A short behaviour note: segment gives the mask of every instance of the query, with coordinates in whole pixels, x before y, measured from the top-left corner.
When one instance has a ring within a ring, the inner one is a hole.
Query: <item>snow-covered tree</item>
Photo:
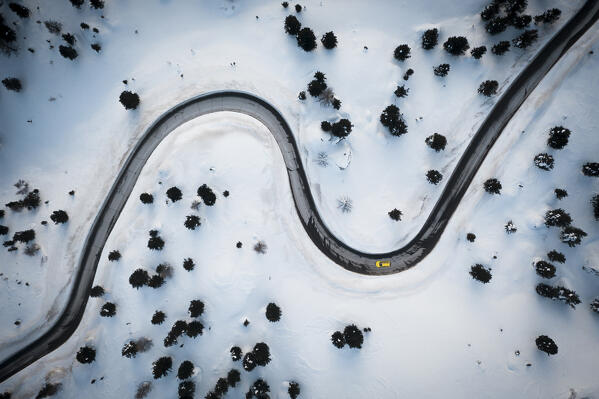
[[[442,180],[443,176],[439,171],[435,170],[430,170],[426,172],[426,177],[429,183],[436,185]]]
[[[548,257],[550,261],[562,263],[565,263],[566,259],[565,255],[562,253],[555,250],[552,250],[547,253],[547,257]]]
[[[343,138],[348,136],[351,132],[352,131],[353,125],[349,119],[343,118],[338,121],[332,124],[331,127],[331,133],[336,137]]]
[[[126,343],[125,343],[121,351],[122,356],[125,357],[129,358],[133,358],[137,355],[138,349],[136,344],[135,341],[130,341]]]
[[[588,162],[582,166],[582,172],[585,176],[594,177],[599,177],[599,162]]]
[[[299,396],[300,392],[300,387],[298,383],[294,381],[290,381],[292,382],[289,382],[288,393],[291,399],[295,399]]]
[[[76,359],[79,363],[86,364],[92,363],[95,359],[96,355],[96,350],[93,348],[89,346],[85,346],[80,348],[76,355]]]
[[[326,49],[332,49],[336,47],[338,42],[337,38],[333,31],[331,31],[324,34],[321,39],[321,42]]]
[[[190,303],[188,310],[191,317],[195,318],[200,316],[203,314],[204,310],[204,303],[200,300],[191,300]]]
[[[194,367],[193,363],[188,360],[184,360],[180,365],[178,369],[177,376],[178,379],[183,380],[189,378],[193,375]]]
[[[331,341],[334,346],[338,348],[342,348],[346,345],[344,334],[340,331],[335,331],[331,336]]]
[[[303,50],[308,52],[314,50],[317,45],[316,41],[316,37],[313,31],[309,27],[304,27],[298,32],[297,37],[297,42],[298,46],[302,48]]]
[[[140,195],[140,201],[145,204],[149,204],[153,203],[153,197],[151,194],[147,193],[143,193],[141,194]]]
[[[405,88],[404,84],[400,86],[397,86],[396,91],[395,89],[394,93],[397,97],[402,98],[407,97],[407,96],[409,92],[409,88]]]
[[[404,61],[409,58],[411,57],[411,51],[410,47],[406,44],[402,44],[398,46],[397,46],[394,51],[394,58],[399,61]]]
[[[559,227],[565,227],[571,224],[572,220],[571,216],[564,210],[560,208],[550,210],[545,213],[545,225],[548,227],[556,226]]]
[[[158,379],[167,375],[171,371],[172,367],[172,358],[169,356],[163,356],[156,360],[152,365],[153,366],[152,371],[154,379]]]
[[[504,226],[506,233],[511,234],[517,232],[517,228],[511,219]]]
[[[166,314],[164,312],[157,310],[153,315],[151,321],[151,323],[155,325],[159,325],[163,323],[164,322],[166,318]]]
[[[487,50],[486,46],[480,46],[472,49],[471,52],[472,57],[476,59],[480,59],[485,54]]]
[[[242,365],[243,369],[249,372],[251,371],[257,366],[252,352],[247,352],[249,353],[246,353],[243,359]]]
[[[237,346],[233,346],[230,350],[231,357],[233,361],[237,361],[241,359],[243,354],[241,348]]]
[[[271,361],[269,348],[267,344],[263,342],[259,342],[261,343],[256,343],[252,351],[253,357],[256,364],[261,366],[265,366]]]
[[[443,45],[444,49],[449,53],[456,56],[462,55],[470,48],[468,42],[467,38],[462,36],[452,36],[447,39]]]
[[[535,269],[537,274],[542,277],[545,278],[549,279],[554,277],[555,275],[556,270],[555,266],[548,262],[542,260],[535,262]]]
[[[105,317],[113,317],[116,313],[116,306],[114,303],[110,302],[106,302],[101,308],[100,312],[100,316]]]
[[[187,229],[193,230],[201,225],[200,218],[196,215],[188,215],[185,220],[184,225]]]
[[[590,307],[593,312],[598,313],[599,313],[599,298],[596,298],[590,303]]]
[[[558,353],[558,347],[553,339],[545,335],[540,335],[535,339],[535,343],[538,349],[548,354],[549,355],[554,355]]]
[[[538,32],[535,28],[530,30],[526,30],[520,35],[512,40],[512,43],[515,47],[524,49],[528,47],[538,39]]]
[[[108,260],[111,261],[118,261],[121,257],[121,255],[119,251],[117,250],[112,250],[108,255]]]
[[[552,286],[543,283],[539,283],[535,289],[537,293],[541,296],[554,300],[559,300],[564,302],[574,309],[577,304],[581,303],[579,296],[573,291],[564,287],[560,286]]]
[[[433,28],[425,31],[422,36],[421,41],[422,39],[422,48],[426,50],[428,50],[432,49],[437,45],[438,41],[439,33],[437,28]]]
[[[188,271],[192,271],[194,269],[195,265],[195,264],[192,258],[186,258],[183,262],[183,268]]]
[[[496,94],[499,86],[498,82],[495,80],[487,80],[483,82],[482,82],[479,87],[478,89],[478,93],[482,94],[485,96],[489,97]]]
[[[489,282],[490,281],[492,277],[491,270],[490,268],[486,268],[481,264],[476,264],[472,266],[471,265],[471,269],[469,273],[472,277],[472,278],[481,282],[485,284]]]
[[[447,75],[450,70],[450,65],[445,63],[444,63],[432,68],[433,69],[434,75],[437,76],[443,77]]]
[[[387,213],[392,220],[397,221],[401,221],[402,212],[396,208],[395,208]]]
[[[560,200],[568,196],[568,192],[564,189],[556,188],[554,191],[555,195],[558,200]]]
[[[564,243],[568,244],[568,246],[573,247],[580,244],[583,237],[587,236],[586,232],[579,228],[571,226],[567,226],[561,231],[560,236],[560,240]]]
[[[130,285],[134,288],[138,289],[148,284],[150,278],[148,273],[145,269],[138,268],[130,275],[129,280]]]
[[[435,150],[437,152],[444,150],[446,146],[447,142],[447,141],[446,137],[438,133],[433,133],[433,135],[429,136],[425,139],[425,143],[431,148]]]
[[[403,117],[398,107],[394,105],[388,105],[383,111],[380,117],[380,121],[383,125],[383,126],[387,127],[391,134],[395,136],[400,136],[407,133],[407,126]]]
[[[491,194],[500,194],[500,190],[502,189],[502,186],[499,180],[495,178],[491,178],[487,180],[483,183],[483,184],[485,191]]]
[[[550,129],[549,133],[549,137],[547,143],[551,148],[556,149],[563,149],[568,143],[571,132],[570,130],[562,126],[555,126]]]

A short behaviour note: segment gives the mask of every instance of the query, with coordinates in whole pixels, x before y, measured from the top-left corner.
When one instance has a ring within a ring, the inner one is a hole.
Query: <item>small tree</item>
[[[409,88],[405,88],[404,84],[400,86],[397,86],[397,88],[394,92],[394,93],[397,97],[402,98],[407,97],[407,96],[409,92]]]
[[[297,37],[297,42],[298,46],[302,48],[303,50],[308,52],[313,50],[317,47],[316,38],[314,32],[309,27],[304,27],[298,32]]]
[[[164,322],[166,318],[166,314],[163,312],[159,310],[157,310],[153,315],[151,321],[152,324],[155,325],[160,325]]]
[[[30,14],[30,10],[26,7],[22,5],[12,2],[9,5],[10,10],[14,12],[15,14],[21,18],[29,18]]]
[[[399,61],[404,61],[409,58],[411,57],[411,51],[410,47],[406,44],[402,44],[398,46],[397,46],[395,50],[394,51],[394,58]]]
[[[406,82],[409,78],[409,77],[413,75],[414,71],[412,68],[409,68],[405,73],[403,76],[403,78]]]
[[[153,197],[151,194],[147,193],[143,193],[141,194],[140,195],[140,201],[145,204],[149,204],[153,203]]]
[[[119,100],[126,110],[133,110],[137,108],[140,102],[139,94],[128,91],[124,91],[119,95]]]
[[[159,275],[153,275],[149,280],[147,285],[152,288],[156,289],[161,287],[164,283],[165,282],[164,278]]]
[[[54,211],[50,217],[51,220],[56,224],[63,224],[67,222],[69,218],[67,213],[63,210],[57,210],[59,211]]]
[[[395,208],[387,213],[392,220],[397,221],[401,221],[402,212],[396,208]]]
[[[354,324],[351,324],[346,326],[343,333],[346,344],[351,348],[356,348],[360,349],[363,343],[364,339],[362,331]]]
[[[523,29],[528,26],[529,26],[533,18],[529,15],[515,15],[513,16],[512,16],[509,22],[511,25],[518,29]]]
[[[346,343],[345,340],[343,333],[339,331],[335,331],[331,336],[331,341],[334,346],[340,349],[344,347]]]
[[[507,19],[505,18],[499,17],[495,17],[488,21],[486,25],[485,24],[485,29],[489,34],[494,35],[498,34],[505,31],[507,27]]]
[[[568,194],[566,190],[557,188],[554,191],[555,194],[557,199],[560,200],[568,196]]]
[[[229,386],[226,378],[224,378],[220,377],[215,384],[214,393],[220,397],[226,394],[229,388]]]
[[[19,79],[15,78],[6,78],[2,80],[2,83],[7,90],[15,91],[16,92],[20,92],[22,88],[22,85]]]
[[[443,64],[441,64],[433,68],[434,75],[437,76],[443,77],[447,75],[450,70],[450,65],[445,63]]]
[[[79,8],[80,8],[82,4],[83,6],[84,0],[70,0],[71,3],[74,7]]]
[[[595,194],[591,199],[591,206],[592,204],[594,218],[597,220],[599,220],[599,194]]]
[[[500,194],[500,190],[502,189],[502,186],[499,180],[495,178],[491,178],[487,180],[483,183],[483,184],[485,191],[491,194]]]
[[[425,139],[425,143],[431,148],[435,150],[437,152],[444,150],[446,146],[447,142],[447,141],[446,137],[442,135],[437,133],[432,133],[434,134],[430,136]]]
[[[75,36],[69,33],[64,33],[66,34],[62,34],[62,39],[71,46],[75,44],[76,40]]]
[[[550,261],[552,261],[561,263],[565,263],[566,259],[565,255],[562,253],[555,250],[552,250],[546,254]]]
[[[302,11],[302,6],[300,4],[296,4],[295,7],[296,12],[299,13]]]
[[[200,316],[203,314],[204,310],[204,303],[200,300],[192,300],[190,303],[188,310],[191,317],[195,318]]]
[[[545,278],[549,279],[554,277],[555,275],[556,270],[555,266],[550,263],[549,263],[545,261],[541,260],[535,263],[535,269],[537,274],[542,277]]]
[[[561,231],[560,235],[560,239],[563,243],[567,243],[569,247],[574,247],[580,244],[583,237],[587,236],[586,232],[579,228],[571,226],[567,226]]]
[[[507,234],[512,234],[516,232],[517,232],[517,228],[511,219],[505,224],[504,228]]]
[[[550,24],[551,24],[558,20],[561,14],[561,10],[556,8],[552,8],[554,9],[549,9],[547,10],[543,13],[534,17],[534,20],[535,24],[545,23]]]
[[[422,48],[426,50],[428,50],[432,49],[437,45],[439,33],[437,28],[433,28],[425,31],[422,36]]]
[[[540,335],[535,339],[535,343],[538,349],[548,354],[549,355],[554,355],[558,353],[558,347],[554,341],[554,340],[549,337],[545,335]]]
[[[136,343],[134,341],[130,341],[124,344],[121,352],[123,357],[132,358],[136,357],[138,350]]]
[[[249,352],[245,354],[245,355],[242,363],[243,369],[249,372],[253,370],[256,366],[254,356],[252,352]]]
[[[266,318],[271,322],[275,322],[279,321],[282,313],[280,307],[278,306],[274,303],[269,303],[266,308]]]
[[[442,180],[443,176],[439,171],[435,170],[430,170],[426,173],[426,177],[429,183],[436,185]]]
[[[509,51],[510,47],[510,42],[508,41],[501,41],[496,44],[492,46],[491,51],[493,54],[498,55],[502,55],[508,51]]]
[[[535,165],[539,168],[548,171],[554,168],[554,158],[550,154],[544,153],[540,153],[535,156],[533,161]]]
[[[474,242],[476,238],[476,235],[473,233],[467,233],[466,238],[469,242]]]
[[[268,248],[267,244],[263,241],[259,241],[253,246],[254,251],[260,254],[264,254],[266,253]]]
[[[188,360],[184,360],[180,365],[178,369],[177,376],[178,379],[183,380],[189,378],[193,375],[194,367],[193,363]]]
[[[105,317],[113,317],[116,313],[116,306],[115,304],[110,302],[106,302],[101,308],[100,312],[100,316]]]
[[[176,202],[182,199],[182,194],[181,190],[177,187],[173,186],[166,191],[167,196],[172,202]]]
[[[453,36],[449,37],[443,45],[444,49],[449,53],[455,56],[463,55],[470,47],[469,46],[468,41],[465,37],[461,36]]]
[[[158,379],[167,375],[172,368],[172,358],[169,356],[164,356],[153,362],[153,366],[152,371],[154,379]]]
[[[311,96],[316,97],[320,96],[327,88],[326,79],[326,75],[318,70],[314,75],[314,79],[308,84],[308,91]]]
[[[192,258],[187,258],[183,261],[183,265],[184,269],[188,271],[192,271],[194,269],[195,265],[195,264]]]
[[[228,372],[227,377],[227,382],[230,387],[235,387],[238,382],[240,382],[240,373],[237,369],[232,369]]]
[[[111,261],[118,261],[121,257],[121,255],[119,251],[117,250],[112,250],[108,255],[108,260]]]
[[[562,126],[555,126],[549,130],[549,137],[547,143],[551,148],[556,149],[563,149],[568,143],[571,132],[570,130]]]
[[[201,225],[200,218],[196,215],[188,215],[185,220],[184,225],[187,229],[193,230]]]
[[[143,269],[139,268],[138,268],[130,275],[129,280],[130,285],[134,288],[138,289],[148,284],[149,280],[149,275],[147,271]]]
[[[331,127],[331,133],[336,137],[342,138],[346,137],[351,133],[353,126],[350,120],[346,119],[347,118],[343,118],[338,121],[332,124]]]
[[[195,391],[195,384],[192,380],[189,380],[179,383],[178,390],[178,394],[180,399],[186,399],[193,398]]]
[[[65,58],[72,60],[74,60],[78,55],[77,51],[72,47],[70,46],[66,46],[60,45],[59,47],[59,51],[61,55]]]
[[[582,172],[585,176],[594,177],[599,177],[599,163],[597,162],[588,162],[582,166]]]
[[[216,200],[216,196],[212,189],[205,184],[203,184],[203,185],[199,187],[197,191],[197,195],[201,198],[205,205],[209,206],[213,206],[215,204]]]
[[[599,313],[599,298],[596,298],[590,303],[590,307],[593,312],[598,313]]]
[[[92,363],[95,359],[96,355],[96,351],[92,347],[86,346],[80,348],[76,355],[76,360],[79,362],[83,364],[87,364]]]
[[[306,98],[306,92],[304,91],[300,91],[298,95],[298,99],[304,101],[302,100],[306,100],[307,96]]]
[[[162,250],[165,244],[164,240],[159,236],[158,237],[158,233],[156,230],[152,230],[151,232],[150,230],[150,237],[147,245],[149,249],[154,250]]]
[[[234,361],[239,361],[242,357],[243,353],[241,348],[237,346],[233,346],[230,350],[231,359]]]
[[[295,399],[299,396],[300,392],[300,387],[298,383],[294,381],[290,381],[292,382],[289,382],[288,393],[291,399]]]
[[[485,54],[487,50],[486,46],[480,46],[472,49],[471,52],[472,57],[476,59],[480,59]]]
[[[40,399],[52,396],[54,395],[61,389],[62,385],[59,383],[45,383],[45,385],[41,388],[36,397],[36,399]]]
[[[550,210],[545,213],[545,225],[548,227],[556,226],[559,227],[565,227],[570,225],[572,221],[571,216],[567,212],[560,208]]]
[[[104,7],[104,0],[90,0],[90,4],[92,8],[97,9],[103,9]]]
[[[13,234],[13,238],[12,241],[26,243],[35,239],[35,232],[32,228],[28,230],[16,232]]]
[[[491,270],[490,268],[486,268],[482,265],[480,264],[476,264],[472,266],[471,265],[471,269],[469,273],[472,277],[472,278],[481,282],[485,284],[489,282],[490,281],[492,277]]]
[[[485,96],[489,97],[496,94],[499,86],[498,82],[495,80],[487,80],[483,82],[482,82],[479,87],[478,89],[478,93],[482,94]]]
[[[251,353],[254,355],[254,361],[256,364],[264,367],[271,361],[269,348],[266,343],[260,342],[261,343],[256,343]]]
[[[391,134],[395,136],[400,136],[403,134],[407,133],[407,126],[400,111],[398,107],[394,105],[388,105],[383,111],[380,117],[380,121],[383,125],[383,126],[387,127]]]
[[[301,24],[298,19],[294,16],[290,15],[286,17],[284,25],[285,32],[290,35],[294,35],[294,36],[298,34],[301,28]]]
[[[334,32],[331,31],[324,34],[321,39],[321,42],[326,49],[332,49],[336,47],[338,42],[337,38],[334,33]]]
[[[258,398],[264,398],[268,397],[266,393],[270,392],[270,388],[267,382],[260,378],[258,378],[250,388],[249,392]]]
[[[102,286],[96,285],[90,289],[90,297],[94,297],[94,298],[103,296],[105,292],[105,291]]]
[[[520,35],[512,40],[512,43],[515,47],[524,49],[528,47],[538,39],[538,31],[535,29],[531,30],[526,30]]]

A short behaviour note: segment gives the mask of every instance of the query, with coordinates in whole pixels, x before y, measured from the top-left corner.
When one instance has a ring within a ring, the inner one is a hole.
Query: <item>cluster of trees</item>
[[[469,273],[472,277],[472,278],[485,284],[489,282],[491,280],[492,276],[491,272],[491,268],[487,268],[485,267],[481,264],[476,264],[472,266],[471,265],[471,269]]]
[[[570,306],[570,307],[575,308],[576,305],[581,303],[579,296],[572,290],[566,288],[562,286],[553,286],[543,283],[539,283],[536,287],[536,292],[541,296],[555,300],[559,300],[564,302]]]
[[[20,92],[22,88],[22,85],[19,79],[13,77],[9,77],[2,80],[2,83],[7,90],[15,91],[16,92]]]
[[[341,139],[346,137],[352,132],[353,125],[349,119],[343,118],[331,124],[330,122],[326,121],[321,122],[321,129],[326,132],[331,132],[332,135]]]
[[[285,32],[288,34],[296,37],[298,47],[300,47],[305,51],[309,52],[313,50],[317,47],[316,35],[314,34],[313,30],[307,27],[302,27],[301,23],[294,15],[290,15],[285,18],[284,27]],[[324,34],[321,38],[322,45],[327,49],[332,49],[337,46],[338,40],[334,32],[331,31]]]
[[[163,342],[165,347],[169,347],[177,344],[179,338],[184,334],[191,338],[193,338],[203,334],[204,325],[198,320],[193,320],[189,322],[182,320],[176,320]],[[202,315],[204,311],[204,303],[200,300],[191,300],[188,311],[192,318],[196,319]],[[154,318],[153,321],[154,324],[161,324],[165,317],[161,317],[162,320],[158,323],[154,323]]]
[[[138,289],[146,285],[150,287],[155,289],[161,287],[165,283],[166,279],[172,275],[172,266],[165,264],[159,264],[156,269],[156,274],[150,276],[146,270],[139,268],[132,273],[129,278],[129,282],[132,287]]]
[[[243,358],[242,365],[244,370],[251,371],[258,366],[264,367],[271,361],[269,348],[267,344],[263,342],[260,342],[255,344],[251,352],[247,352]]]
[[[347,345],[351,348],[355,348],[360,349],[364,341],[364,337],[362,331],[354,324],[350,324],[345,327],[343,332],[339,331],[335,331],[331,336],[331,341],[334,346],[340,349]]]
[[[41,202],[40,194],[38,189],[31,190],[33,191],[23,193],[26,194],[22,199],[10,202],[5,204],[6,207],[14,211],[20,211],[24,209],[30,210],[38,208]]]
[[[150,237],[147,245],[149,249],[154,250],[162,250],[165,244],[164,240],[158,235],[158,231],[156,230],[151,230],[149,233]]]
[[[56,224],[63,224],[67,222],[69,218],[67,213],[63,210],[59,210],[55,211],[51,214],[50,219]]]
[[[387,128],[392,135],[396,136],[400,136],[407,133],[408,129],[407,125],[398,107],[392,104],[386,107],[383,111],[380,116],[380,120],[381,124]]]
[[[341,100],[335,97],[335,94],[333,89],[327,85],[326,80],[326,75],[318,70],[314,75],[314,79],[308,83],[307,88],[310,95],[318,99],[318,101],[325,105],[330,105],[334,108],[338,110],[341,106]],[[305,96],[305,92],[302,91],[298,97],[302,100],[306,98]]]
[[[225,395],[228,391],[229,387],[234,388],[241,379],[241,373],[236,369],[231,369],[227,374],[226,378],[222,377],[218,379],[212,391],[207,394],[205,398],[210,399],[218,399]]]

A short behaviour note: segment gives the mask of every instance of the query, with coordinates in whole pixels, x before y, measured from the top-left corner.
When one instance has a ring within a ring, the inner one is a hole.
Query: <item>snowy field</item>
[[[177,396],[176,369],[184,359],[195,364],[196,397],[204,397],[232,367],[241,371],[241,383],[226,396],[237,399],[259,376],[269,382],[272,397],[287,397],[288,381],[297,381],[305,398],[486,397],[599,397],[597,333],[599,318],[588,306],[599,293],[599,277],[581,268],[599,268],[598,224],[593,218],[590,199],[599,189],[597,179],[581,175],[580,166],[597,158],[596,112],[599,60],[599,30],[596,26],[565,56],[529,98],[491,152],[435,250],[418,267],[398,275],[374,278],[350,274],[325,258],[309,240],[296,215],[281,155],[269,132],[255,120],[229,112],[205,116],[181,126],[163,141],[149,160],[103,252],[94,284],[105,288],[103,298],[91,298],[78,331],[62,347],[0,385],[15,398],[34,397],[46,381],[61,383],[59,398],[133,397],[140,382],[153,380],[152,399]],[[283,20],[290,12],[275,2],[144,2],[143,16],[136,2],[108,4],[103,12],[74,8],[66,1],[41,6],[21,27],[28,30],[25,48],[35,42],[37,51],[2,59],[3,73],[20,76],[25,86],[21,93],[3,91],[0,100],[1,169],[0,196],[6,203],[17,198],[13,183],[23,178],[49,202],[36,211],[8,212],[0,222],[15,231],[35,227],[40,251],[34,258],[17,252],[0,252],[2,315],[0,353],[3,357],[35,335],[62,308],[85,234],[128,151],[149,124],[167,108],[196,94],[222,88],[246,89],[269,100],[280,109],[295,130],[321,216],[342,240],[366,252],[394,249],[410,238],[421,225],[444,186],[428,184],[423,174],[433,167],[447,176],[494,100],[475,93],[481,81],[495,78],[504,88],[543,42],[576,10],[580,3],[531,1],[528,12],[534,15],[554,5],[562,8],[562,17],[555,25],[540,27],[541,39],[527,51],[515,49],[500,57],[487,53],[481,60],[447,55],[440,46],[427,53],[418,47],[423,29],[439,27],[441,44],[449,35],[465,34],[473,46],[514,38],[515,29],[489,38],[478,14],[485,4],[478,1],[457,2],[453,7],[440,7],[433,2],[384,4],[309,2],[297,18],[320,34],[333,29],[340,39],[339,48],[304,53],[282,29]],[[540,280],[531,264],[553,248],[567,255],[550,284],[574,288],[582,302],[576,309],[538,296],[533,289]],[[179,339],[184,346],[164,347],[162,342],[176,319],[191,321],[186,309],[193,298],[205,302],[204,335]],[[559,230],[543,226],[545,210],[564,207],[588,236],[574,249],[559,241]],[[44,41],[60,42],[34,20],[59,19],[77,37],[81,55],[74,63],[63,58]],[[343,102],[340,111],[297,97],[319,69]],[[272,363],[248,373],[229,357],[229,348],[238,344],[246,354],[259,341],[270,345]],[[140,266],[152,274],[158,264],[168,262],[175,271],[161,288],[131,288],[128,277]],[[361,350],[332,347],[329,335],[350,323],[369,328]],[[383,108],[396,102],[410,127],[407,135],[393,138],[377,120]],[[320,129],[320,121],[348,117],[355,127],[348,139],[338,143]],[[573,132],[566,149],[547,151],[547,133],[554,125],[565,125]],[[130,360],[120,355],[125,342],[142,337],[152,339],[154,346]],[[216,205],[189,209],[198,187],[205,183],[217,193]],[[125,111],[116,98],[127,87],[141,95],[141,105],[137,111]],[[173,357],[173,371],[162,379],[152,380],[152,362],[163,356]],[[559,344],[559,354],[550,357],[536,349],[534,338],[543,333]],[[474,262],[493,268],[491,283],[483,285],[467,275]],[[434,153],[423,140],[435,131],[446,135],[449,143],[444,152]],[[539,152],[551,152],[556,159],[553,171],[535,169],[532,159]],[[77,363],[74,353],[87,343],[97,349],[96,361],[90,365]],[[69,211],[68,224],[39,226],[57,208]],[[481,182],[496,176],[504,185],[501,196],[486,195]],[[401,64],[391,57],[399,43],[410,43],[413,57]],[[146,245],[152,228],[166,241],[163,251],[150,251]],[[264,308],[273,301],[283,309],[280,322],[266,321]],[[346,195],[354,200],[351,214],[337,210],[337,198]],[[117,304],[116,316],[106,319],[98,315],[106,300]],[[187,215],[199,215],[202,225],[192,232],[182,225]],[[448,77],[433,76],[432,67],[444,62],[452,64]],[[166,189],[179,186],[184,199],[167,203]],[[100,29],[95,40],[77,26],[82,20]],[[396,206],[405,214],[402,222],[392,222],[386,213]],[[393,92],[399,83],[410,87],[408,98],[396,99]],[[156,309],[168,314],[162,326],[149,323]],[[154,204],[143,205],[138,198],[143,191],[154,194]],[[567,188],[569,196],[558,202],[553,189]],[[264,255],[251,249],[260,240],[269,245]],[[503,227],[511,219],[519,230],[508,236]],[[184,258],[192,258],[196,266],[191,272],[182,268]],[[107,254],[117,248],[123,257],[110,263]],[[316,163],[320,152],[328,153],[328,167]],[[97,55],[88,46],[99,39],[103,50]],[[408,66],[416,71],[408,82],[401,80]],[[464,239],[469,231],[478,236],[473,244]]]

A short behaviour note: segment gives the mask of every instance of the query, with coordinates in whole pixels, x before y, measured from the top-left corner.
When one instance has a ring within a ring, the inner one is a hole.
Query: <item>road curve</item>
[[[73,334],[82,319],[99,260],[105,243],[129,196],[145,163],[164,137],[182,124],[200,116],[214,112],[229,111],[246,114],[262,122],[274,136],[280,148],[287,168],[291,190],[299,217],[309,237],[322,252],[340,266],[350,271],[367,275],[386,275],[401,272],[417,264],[433,249],[487,154],[508,122],[530,93],[562,55],[586,32],[599,17],[599,0],[587,0],[583,6],[537,54],[527,67],[519,74],[498,100],[474,136],[455,168],[433,210],[416,236],[402,248],[386,253],[374,254],[361,252],[346,245],[331,233],[318,214],[293,133],[282,115],[269,103],[249,93],[230,91],[216,92],[200,95],[177,105],[162,115],[148,129],[132,151],[118,175],[92,225],[85,242],[67,305],[56,322],[40,337],[0,363],[0,383],[16,373],[60,346]],[[375,264],[379,260],[390,261],[390,266],[377,268]]]

